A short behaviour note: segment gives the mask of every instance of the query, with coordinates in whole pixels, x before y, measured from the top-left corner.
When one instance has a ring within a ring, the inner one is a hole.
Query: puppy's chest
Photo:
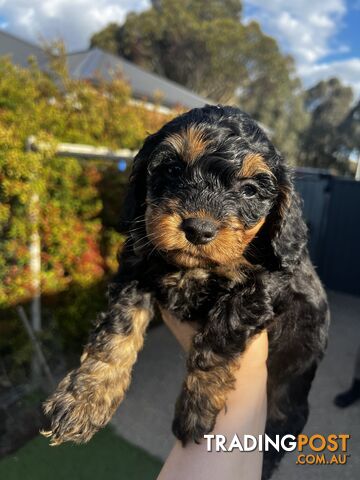
[[[223,278],[208,272],[202,269],[191,269],[193,270],[173,272],[165,275],[159,279],[157,290],[157,300],[164,308],[174,313],[177,317],[183,321],[195,321],[201,324],[205,322],[208,316],[208,312],[213,308],[223,295],[227,293],[231,287],[232,281],[227,278]]]

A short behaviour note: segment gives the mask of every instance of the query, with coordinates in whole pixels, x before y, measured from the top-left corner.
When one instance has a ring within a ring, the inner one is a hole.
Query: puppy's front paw
[[[172,426],[173,433],[182,443],[185,446],[188,441],[193,441],[199,444],[204,435],[210,433],[214,428],[218,411],[214,409],[209,401],[206,397],[196,396],[189,392],[183,391],[178,399],[175,410],[175,415]]]
[[[44,436],[51,437],[51,445],[55,446],[67,441],[72,441],[76,443],[83,443],[89,441],[94,434],[110,420],[111,414],[108,407],[98,394],[96,390],[96,386],[86,382],[84,378],[81,378],[81,382],[76,379],[76,371],[69,374],[59,385],[57,389],[54,393],[43,405],[44,411],[47,416],[51,417],[51,429],[48,431],[40,431]]]

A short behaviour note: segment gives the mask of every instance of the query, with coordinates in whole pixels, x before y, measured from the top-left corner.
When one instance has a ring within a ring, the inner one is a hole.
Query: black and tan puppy
[[[157,133],[148,137],[134,161],[126,207],[124,226],[129,236],[121,253],[119,271],[109,290],[109,309],[99,319],[81,358],[81,366],[68,374],[45,405],[45,411],[51,418],[52,445],[67,441],[84,442],[107,423],[123,398],[130,381],[131,372],[156,303],[171,311],[182,321],[197,321],[199,325],[187,363],[188,371],[176,406],[173,431],[182,442],[197,441],[213,429],[217,415],[225,407],[227,395],[234,384],[233,371],[250,338],[266,328],[269,334],[270,348],[268,363],[268,435],[299,433],[304,426],[308,415],[307,397],[317,365],[325,350],[329,315],[326,296],[308,257],[306,229],[297,197],[283,159],[257,124],[241,111],[233,107],[208,106],[186,113],[168,123]],[[271,452],[265,456],[264,479],[268,476],[281,455]]]

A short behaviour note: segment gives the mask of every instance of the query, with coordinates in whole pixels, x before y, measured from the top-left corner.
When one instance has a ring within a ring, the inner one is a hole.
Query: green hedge
[[[29,238],[35,228],[40,232],[42,269],[41,278],[45,324],[56,335],[61,333],[60,342],[66,348],[76,348],[88,325],[104,302],[104,284],[116,267],[116,252],[123,240],[115,230],[127,177],[105,161],[87,162],[74,159],[56,157],[54,153],[57,142],[73,142],[122,148],[138,149],[147,134],[159,128],[168,118],[163,115],[131,104],[131,90],[119,74],[111,83],[100,80],[94,85],[85,81],[72,80],[67,74],[65,56],[52,57],[53,76],[44,75],[32,61],[29,69],[18,68],[5,58],[0,58],[0,307],[0,354],[16,355],[20,365],[25,365],[29,357],[29,345],[14,312],[15,305],[28,303],[33,293],[29,263]],[[25,152],[25,141],[31,134],[48,144],[49,148],[43,153]],[[39,219],[35,226],[31,221],[31,207],[34,194],[39,196]]]

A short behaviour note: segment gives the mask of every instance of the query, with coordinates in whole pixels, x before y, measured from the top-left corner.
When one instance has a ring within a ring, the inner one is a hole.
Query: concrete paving
[[[330,479],[355,480],[360,478],[360,402],[345,410],[340,410],[333,405],[333,399],[336,394],[348,388],[351,382],[357,347],[360,343],[360,298],[331,292],[329,296],[332,314],[332,323],[327,354],[320,367],[310,395],[311,413],[305,432],[311,434],[349,433],[352,437],[349,444],[350,457],[345,465],[296,465],[296,453],[290,453],[284,458],[278,471],[274,476],[274,480],[303,479],[311,480]],[[175,441],[171,433],[171,424],[174,403],[180,388],[185,370],[184,365],[185,359],[179,346],[165,326],[161,326],[150,331],[135,368],[131,387],[125,400],[115,415],[112,423],[116,431],[123,437],[161,459],[165,459]]]

